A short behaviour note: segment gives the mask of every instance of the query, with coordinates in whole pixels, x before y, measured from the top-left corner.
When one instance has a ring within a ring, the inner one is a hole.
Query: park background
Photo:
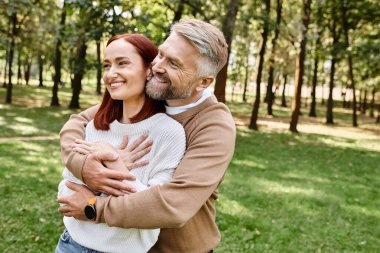
[[[102,63],[101,58],[106,40],[113,35],[126,32],[145,34],[158,45],[168,36],[170,25],[182,18],[194,17],[213,23],[223,31],[229,45],[229,62],[219,74],[213,87],[217,98],[231,108],[237,127],[237,140],[235,154],[220,190],[220,198],[217,202],[217,221],[222,234],[222,241],[215,252],[379,252],[380,238],[380,93],[380,3],[376,0],[220,0],[148,0],[144,1],[66,0],[0,0],[0,243],[0,252],[52,252],[63,229],[61,214],[57,213],[56,193],[63,166],[60,156],[58,131],[71,115],[100,102],[104,86],[101,82]]]

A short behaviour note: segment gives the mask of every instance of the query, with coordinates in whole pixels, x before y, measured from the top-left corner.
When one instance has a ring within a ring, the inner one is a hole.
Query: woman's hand
[[[122,142],[119,147],[119,149],[115,149],[114,147],[107,143],[103,142],[88,142],[83,140],[77,139],[75,140],[75,144],[70,145],[75,153],[76,152],[87,155],[92,154],[106,154],[107,156],[120,157],[124,163],[125,167],[131,170],[135,168],[140,167],[147,165],[150,162],[146,160],[135,162],[144,156],[149,153],[152,147],[153,141],[147,140],[148,134],[145,133],[131,144],[132,145],[128,146],[128,136],[124,137]]]
[[[145,133],[136,140],[129,146],[128,145],[128,136],[124,136],[123,140],[117,151],[119,156],[122,160],[127,168],[130,170],[147,165],[150,162],[147,160],[142,160],[144,161],[135,162],[150,152],[153,144],[153,140],[147,140],[148,134]]]

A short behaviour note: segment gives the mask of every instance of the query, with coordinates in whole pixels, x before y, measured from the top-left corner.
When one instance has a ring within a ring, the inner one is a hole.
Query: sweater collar
[[[201,111],[214,104],[218,103],[217,99],[216,99],[215,95],[212,95],[198,105],[181,113],[174,115],[168,115],[179,122],[183,122],[184,120],[188,118],[193,117]]]
[[[181,106],[176,107],[166,106],[165,105],[166,111],[166,113],[169,115],[174,115],[179,114],[188,110],[200,104],[213,94],[210,88],[208,88],[203,91],[202,95],[196,102]]]

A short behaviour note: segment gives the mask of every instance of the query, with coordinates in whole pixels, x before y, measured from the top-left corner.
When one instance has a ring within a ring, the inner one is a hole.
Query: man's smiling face
[[[147,84],[146,93],[154,99],[165,100],[179,100],[188,98],[193,92],[194,88],[201,80],[198,76],[198,69],[197,62],[202,56],[194,46],[182,36],[173,32],[159,48],[159,53],[152,63],[152,71],[153,75]]]

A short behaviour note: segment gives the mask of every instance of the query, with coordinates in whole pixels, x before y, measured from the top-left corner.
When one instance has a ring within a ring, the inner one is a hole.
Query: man
[[[62,155],[67,166],[75,176],[82,179],[92,189],[114,195],[107,197],[96,197],[95,203],[96,213],[95,222],[123,228],[161,228],[159,239],[150,252],[209,252],[220,242],[220,235],[215,220],[215,209],[214,204],[218,194],[218,187],[222,180],[233,154],[235,142],[235,125],[230,112],[224,104],[218,103],[215,97],[208,88],[227,61],[227,46],[223,34],[212,25],[196,19],[187,19],[173,25],[170,35],[159,48],[159,52],[152,65],[153,77],[147,82],[146,93],[153,98],[167,100],[166,112],[183,125],[186,133],[187,149],[183,159],[177,168],[173,178],[170,182],[147,190],[127,195],[121,195],[122,190],[131,190],[119,181],[131,178],[126,174],[105,169],[100,162],[105,156],[89,155],[85,156],[72,152],[70,146],[76,138],[83,139],[85,124],[94,117],[97,107],[91,108],[84,112],[71,118],[62,129],[61,134]],[[67,205],[59,210],[65,215],[83,219],[83,211],[92,194],[81,186],[69,185],[77,194],[58,200]]]

